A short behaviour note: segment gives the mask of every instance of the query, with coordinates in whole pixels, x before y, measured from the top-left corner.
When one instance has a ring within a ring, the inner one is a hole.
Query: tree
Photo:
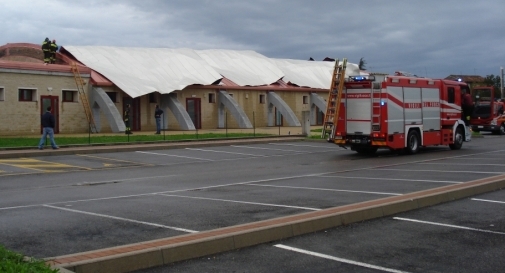
[[[487,86],[494,86],[495,96],[500,97],[501,97],[501,80],[500,76],[496,76],[492,74],[491,75],[487,75],[484,80],[484,84]]]
[[[363,57],[361,57],[359,63],[359,69],[362,70],[366,70],[366,62]]]

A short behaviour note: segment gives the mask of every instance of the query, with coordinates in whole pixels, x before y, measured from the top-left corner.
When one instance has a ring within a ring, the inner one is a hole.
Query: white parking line
[[[373,180],[387,180],[400,181],[419,182],[438,183],[439,183],[460,184],[465,182],[454,181],[434,180],[422,180],[412,179],[392,178],[385,178],[365,177],[361,177],[341,176],[332,176],[324,175],[326,176],[321,176],[319,177],[336,178],[345,178],[354,179]]]
[[[209,150],[205,149],[204,149],[186,148],[184,149],[198,151],[209,152],[222,153],[231,154],[244,155],[256,157],[266,157],[263,155],[259,155],[243,153],[230,152],[224,151]]]
[[[157,192],[137,194],[117,196],[99,198],[83,199],[77,200],[56,202],[45,204],[36,204],[19,206],[7,207],[0,207],[0,210],[5,210],[35,207],[43,205],[54,205],[74,203],[95,201],[118,199],[145,196],[170,193],[184,192],[198,190],[214,188],[226,187],[231,186],[242,185],[252,183],[286,180],[296,178],[317,176],[329,174],[330,173],[315,173],[313,174],[302,175],[294,176],[282,177],[267,179],[256,180],[241,182],[208,186],[203,187],[191,188],[176,190]]]
[[[275,247],[291,251],[300,253],[317,257],[335,261],[348,264],[354,265],[371,269],[380,270],[380,271],[398,273],[409,273],[406,271],[402,271],[388,268],[374,265],[355,261],[351,260],[332,256],[316,252],[309,251],[280,244],[277,244],[273,246]]]
[[[470,200],[476,201],[480,201],[494,203],[505,204],[505,202],[501,201],[497,201],[493,200],[481,199],[473,198]]]
[[[467,173],[486,174],[504,174],[504,172],[491,172],[473,171],[457,170],[453,171],[441,170],[419,170],[399,169],[395,169],[377,168],[375,169],[370,169],[370,171],[390,171],[417,172],[430,172],[449,173]]]
[[[231,147],[243,148],[252,149],[256,149],[271,150],[282,151],[289,152],[306,153],[308,152],[304,151],[291,150],[279,149],[269,148],[259,147],[245,146],[231,145]]]
[[[449,227],[454,228],[480,232],[496,234],[503,235],[505,235],[505,232],[499,232],[488,230],[479,229],[467,227],[440,223],[434,222],[425,221],[413,219],[397,217],[393,217],[393,219],[397,220],[414,222],[418,223],[435,225],[440,226]]]
[[[120,217],[118,217],[107,215],[76,210],[72,209],[64,208],[48,205],[42,205],[45,207],[61,210],[77,213],[95,216],[107,218],[111,219],[125,221],[140,224],[169,229],[185,232],[190,233],[196,233],[199,231],[194,231],[192,230],[174,227],[162,225],[160,224],[152,223],[141,221],[134,220]]]
[[[345,151],[345,149],[336,149],[339,147],[335,145],[329,145],[328,147],[324,146],[308,145],[290,144],[272,143],[267,143],[270,145],[287,146],[304,147],[320,148],[323,149],[333,149],[336,151]]]
[[[282,188],[301,189],[310,190],[327,191],[340,192],[361,193],[369,194],[384,195],[390,195],[397,196],[402,195],[404,194],[396,193],[378,192],[362,191],[344,190],[336,189],[316,188],[306,187],[286,186],[269,185],[261,184],[247,184],[247,186],[271,187]]]
[[[163,196],[172,197],[188,198],[193,199],[208,200],[215,201],[228,202],[246,204],[250,204],[264,206],[280,207],[287,208],[292,208],[305,210],[318,211],[322,209],[306,207],[293,206],[283,205],[264,203],[250,202],[244,201],[240,201],[224,199],[207,198],[201,197],[186,196],[178,195],[162,194],[158,194]]]
[[[484,164],[466,163],[447,163],[447,162],[443,164],[445,165],[449,165],[462,166],[505,166],[505,164]],[[440,165],[440,163],[419,163],[417,164],[426,165]]]
[[[136,151],[136,152],[140,153],[156,155],[164,156],[175,157],[191,159],[206,161],[213,161],[215,160],[209,159],[199,158],[183,156],[173,155],[169,154],[157,153],[152,152]]]

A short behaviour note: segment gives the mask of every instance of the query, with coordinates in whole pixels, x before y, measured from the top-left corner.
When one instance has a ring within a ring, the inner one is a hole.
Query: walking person
[[[51,145],[53,149],[59,149],[54,140],[54,139],[55,118],[51,112],[51,106],[50,106],[46,109],[47,111],[42,115],[41,119],[41,123],[43,130],[43,134],[41,139],[40,140],[38,147],[39,150],[42,150],[46,140],[47,136],[49,136]]]
[[[51,42],[47,36],[43,42],[41,47],[44,55],[44,64],[46,64],[50,63],[51,59]]]
[[[51,43],[50,44],[50,62],[51,64],[55,64],[56,58],[56,53],[58,49],[58,45],[56,44],[56,40],[53,39]]]
[[[132,134],[130,124],[130,104],[127,104],[124,113],[124,121],[126,129],[125,130],[125,134]]]
[[[161,115],[163,115],[163,111],[159,108],[159,105],[156,105],[155,112],[154,116],[156,121],[156,133],[154,134],[160,134],[161,128]]]

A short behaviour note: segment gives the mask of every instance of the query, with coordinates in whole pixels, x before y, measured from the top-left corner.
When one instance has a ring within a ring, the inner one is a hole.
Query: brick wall
[[[4,91],[4,100],[0,102],[0,135],[14,135],[23,136],[36,135],[40,134],[41,96],[53,96],[58,98],[59,122],[60,133],[78,133],[87,132],[87,123],[82,104],[80,102],[62,102],[62,90],[69,90],[78,91],[72,73],[37,72],[31,73],[24,71],[12,70],[12,72],[0,72],[0,86]],[[19,101],[18,92],[20,88],[34,89],[33,101]],[[83,78],[87,83],[90,78]],[[53,91],[48,91],[49,87]]]

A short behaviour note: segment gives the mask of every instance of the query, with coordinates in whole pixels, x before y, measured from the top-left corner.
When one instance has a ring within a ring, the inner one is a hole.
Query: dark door
[[[123,100],[123,115],[126,108],[126,105],[129,104],[131,105],[130,117],[131,123],[131,130],[134,131],[140,131],[141,129],[141,109],[140,98],[135,98],[133,99],[128,97],[124,97]]]
[[[316,121],[316,125],[323,125],[324,121],[324,113],[317,107],[315,107]]]
[[[187,98],[186,101],[186,109],[196,129],[201,129],[201,102],[200,98]]]
[[[283,118],[281,112],[279,111],[275,108],[274,107],[275,115],[275,126],[283,126]]]
[[[40,106],[41,117],[46,111],[47,107],[51,107],[52,108],[51,112],[54,116],[55,120],[55,124],[54,133],[59,133],[59,109],[58,105],[59,97],[57,96],[41,96],[41,108]],[[42,134],[42,125],[40,130]]]

